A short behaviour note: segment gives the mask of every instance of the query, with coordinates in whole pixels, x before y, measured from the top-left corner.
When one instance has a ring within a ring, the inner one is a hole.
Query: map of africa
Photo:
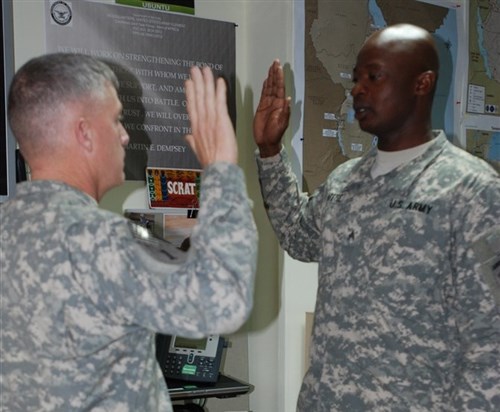
[[[467,111],[471,113],[500,116],[500,3],[496,0],[470,0],[469,21],[469,83]]]
[[[335,167],[351,158],[360,156],[370,149],[376,142],[374,137],[360,130],[354,116],[350,91],[352,85],[351,76],[357,54],[365,39],[374,31],[385,26],[403,22],[416,24],[426,29],[435,35],[441,62],[440,76],[435,97],[433,119],[433,128],[444,129],[450,138],[454,135],[453,124],[453,109],[454,103],[453,90],[454,72],[457,50],[457,32],[455,11],[449,8],[426,3],[416,0],[336,0],[305,0],[304,64],[305,70],[303,164],[304,190],[311,192],[321,184]]]
[[[493,118],[490,128],[492,130],[466,129],[466,149],[473,154],[486,160],[500,172],[500,41],[500,3],[496,0],[470,0],[469,7],[469,59],[467,109],[469,114]]]
[[[487,160],[500,174],[500,132],[480,130],[470,129],[466,129],[466,150],[474,155]]]

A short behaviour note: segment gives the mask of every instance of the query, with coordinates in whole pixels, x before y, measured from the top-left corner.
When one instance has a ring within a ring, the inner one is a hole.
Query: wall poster
[[[119,95],[123,105],[124,125],[131,138],[126,150],[125,180],[145,181],[147,167],[183,169],[200,169],[199,163],[183,137],[191,130],[186,108],[184,83],[188,76],[191,65],[210,66],[216,76],[225,78],[228,86],[228,102],[230,115],[235,125],[235,24],[199,18],[187,15],[150,10],[127,6],[87,1],[76,1],[46,0],[46,52],[65,52],[89,54],[105,60],[113,69],[120,80]]]

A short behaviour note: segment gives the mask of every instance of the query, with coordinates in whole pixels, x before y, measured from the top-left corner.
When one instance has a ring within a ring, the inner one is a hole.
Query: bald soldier
[[[361,128],[377,137],[378,145],[363,157],[350,160],[337,167],[311,197],[298,191],[299,185],[281,141],[289,122],[290,98],[285,94],[283,69],[277,60],[270,67],[254,119],[254,137],[258,148],[256,155],[262,194],[268,215],[281,245],[294,259],[318,263],[318,286],[309,369],[304,379],[298,401],[297,411],[391,411],[500,410],[500,326],[498,278],[500,274],[500,182],[498,174],[487,164],[451,144],[443,132],[431,129],[431,109],[439,68],[436,47],[430,33],[418,27],[405,24],[392,26],[377,32],[367,39],[359,53],[353,74],[352,96],[355,116]]]

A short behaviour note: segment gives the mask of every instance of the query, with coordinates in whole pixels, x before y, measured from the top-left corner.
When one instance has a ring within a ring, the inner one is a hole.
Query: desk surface
[[[248,393],[253,390],[253,386],[249,384],[223,374],[220,374],[217,383],[196,383],[170,379],[166,380],[170,398],[173,400],[179,400],[214,397],[221,398],[233,397]]]

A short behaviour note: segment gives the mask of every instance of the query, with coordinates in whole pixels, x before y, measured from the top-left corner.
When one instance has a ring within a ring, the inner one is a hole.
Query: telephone
[[[156,336],[156,357],[158,361],[165,379],[174,379],[195,382],[208,382],[212,383],[217,382],[222,358],[223,349],[225,345],[225,339],[218,335],[210,335],[207,337],[199,339],[189,339],[178,336],[173,336],[158,334]]]

